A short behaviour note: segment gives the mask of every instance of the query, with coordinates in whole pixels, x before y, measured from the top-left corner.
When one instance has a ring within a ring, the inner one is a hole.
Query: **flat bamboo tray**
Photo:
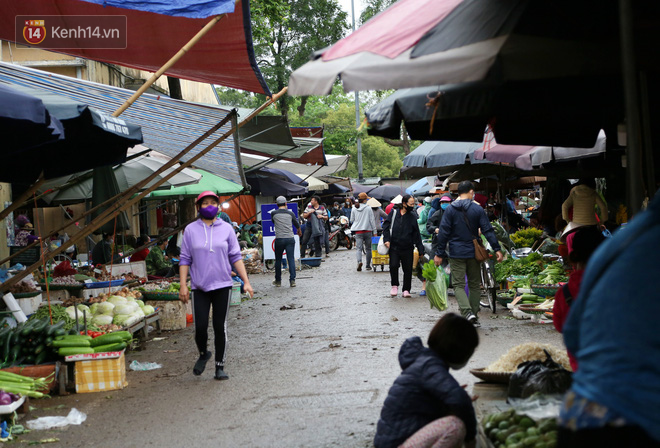
[[[511,377],[513,373],[509,372],[485,372],[484,369],[486,368],[479,368],[477,369],[471,369],[470,372],[472,375],[484,381],[494,383],[508,384]]]

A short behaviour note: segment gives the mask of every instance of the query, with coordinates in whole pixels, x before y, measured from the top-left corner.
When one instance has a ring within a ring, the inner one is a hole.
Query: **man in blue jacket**
[[[484,210],[474,200],[474,187],[470,181],[462,181],[458,186],[459,197],[444,211],[437,240],[437,247],[435,257],[435,264],[440,265],[446,256],[446,246],[449,242],[451,278],[455,296],[459,305],[461,314],[476,327],[481,326],[477,318],[480,307],[480,288],[481,278],[480,263],[476,260],[473,240],[479,238],[479,230],[484,234],[491,246],[496,252],[497,262],[502,261],[503,257],[497,238]],[[465,279],[466,273],[469,290],[469,300],[465,290]]]

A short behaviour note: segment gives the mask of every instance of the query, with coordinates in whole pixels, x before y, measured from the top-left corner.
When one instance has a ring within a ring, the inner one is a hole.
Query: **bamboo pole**
[[[178,160],[195,146],[191,145],[146,179],[125,192],[123,200],[119,200],[91,222],[87,226],[84,230],[63,244],[56,250],[44,255],[45,260],[51,259],[62,253],[69,247],[99,228],[115,215],[125,210],[142,199],[153,190],[185,168],[189,166],[234,133],[239,128],[277,100],[286,93],[286,87],[261,106],[251,113],[248,117],[201,151],[168,174],[141,193],[132,198],[135,189],[139,190],[138,185],[142,184],[146,185],[164,171],[172,167]],[[0,291],[5,291],[10,287],[17,283],[39,267],[39,263],[36,263],[0,285]],[[212,129],[220,128],[236,113],[234,111]],[[194,142],[201,142],[211,130]]]
[[[29,200],[30,196],[45,182],[43,171],[37,181],[28,188],[19,198],[6,208],[0,212],[0,220],[4,219],[12,212],[20,207]]]
[[[128,99],[111,115],[117,117],[123,113],[128,108],[161,76],[189,51],[199,40],[223,18],[226,17],[226,13],[222,15],[216,16],[203,28],[183,47],[168,61],[156,72]]]

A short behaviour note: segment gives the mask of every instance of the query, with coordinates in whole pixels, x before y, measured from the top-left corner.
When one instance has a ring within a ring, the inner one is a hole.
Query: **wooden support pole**
[[[211,130],[201,137],[197,139],[195,144],[190,146],[150,176],[135,186],[124,192],[123,197],[88,224],[86,228],[54,251],[50,252],[44,256],[44,262],[62,253],[69,247],[93,232],[119,213],[125,210],[142,199],[153,190],[185,168],[189,166],[211,150],[227,138],[235,133],[237,129],[257,115],[286,93],[287,87],[272,97],[265,103],[254,111],[244,120],[187,161],[183,163],[177,168],[134,197],[135,192],[152,181],[160,174],[174,165],[178,159],[184,155],[200,142],[204,140]],[[40,263],[36,263],[0,285],[0,291],[5,291],[10,287],[17,283],[39,267]],[[211,129],[220,129],[236,112],[233,112]]]
[[[153,83],[169,69],[180,59],[211,29],[223,18],[227,15],[223,14],[215,17],[203,28],[183,47],[142,85],[129,99],[112,114],[112,116],[117,117],[120,115],[138,99]]]

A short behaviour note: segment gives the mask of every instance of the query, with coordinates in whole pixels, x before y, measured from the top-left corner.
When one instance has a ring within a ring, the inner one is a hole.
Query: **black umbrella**
[[[611,142],[616,142],[616,126],[623,118],[622,95],[617,95],[621,90],[620,82],[615,78],[596,77],[592,78],[564,78],[539,81],[482,82],[407,89],[400,90],[365,112],[369,125],[368,134],[399,139],[402,120],[410,137],[416,140],[437,140],[479,142],[483,141],[485,131],[489,126],[499,143],[538,146],[593,147],[602,128],[606,131]]]
[[[368,195],[382,202],[389,202],[393,198],[399,195],[405,195],[406,193],[404,188],[397,186],[389,184],[385,184],[378,187],[370,191]]]
[[[91,169],[95,167],[114,165],[125,162],[127,149],[143,141],[140,127],[91,108],[86,105],[61,96],[34,89],[19,87],[19,91],[30,94],[42,100],[50,115],[59,119],[64,127],[65,139],[49,144],[25,149],[12,155],[20,164],[1,164],[0,169],[0,180],[8,182],[19,182],[28,183],[34,181],[43,169],[46,180],[53,178]]]
[[[275,178],[256,176],[247,176],[245,181],[251,186],[250,194],[259,195],[257,194],[272,196],[293,196],[305,194],[306,188],[300,185],[297,185],[290,182]]]
[[[0,133],[3,137],[3,143],[4,155],[7,156],[35,146],[51,143],[64,138],[64,130],[60,121],[51,115],[41,99],[4,84],[0,84]]]
[[[97,167],[93,171],[93,180],[92,207],[99,205],[120,193],[120,191],[112,166]],[[118,232],[122,232],[131,228],[126,212],[122,211],[117,215],[116,219],[111,219],[98,229],[95,233],[102,233],[113,234]],[[95,218],[112,205],[108,205],[92,213],[92,218]]]

